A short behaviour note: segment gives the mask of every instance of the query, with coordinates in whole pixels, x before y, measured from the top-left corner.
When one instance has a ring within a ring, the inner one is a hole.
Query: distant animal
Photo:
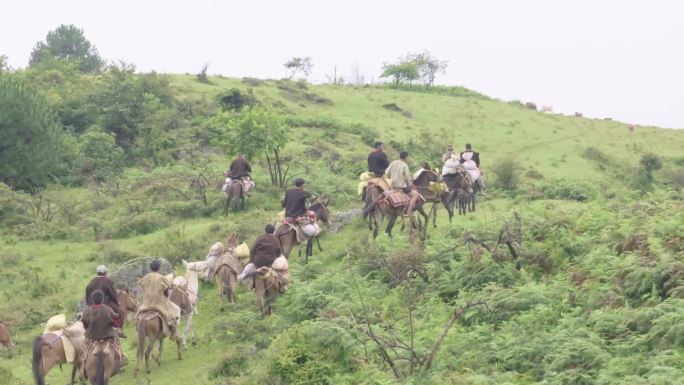
[[[537,105],[533,102],[526,102],[525,105],[528,108],[532,110],[537,110]]]
[[[449,216],[449,220],[452,221],[453,213],[452,205],[449,202],[449,191],[437,192],[433,192],[429,191],[430,182],[438,182],[440,178],[437,173],[431,170],[425,170],[413,182],[420,194],[426,198],[426,202],[431,202],[432,206],[429,214],[428,215],[428,222],[432,215],[433,227],[436,227],[436,220],[437,204],[441,202],[447,210]]]
[[[122,322],[125,322],[127,319],[132,320],[138,308],[138,304],[135,298],[130,293],[127,288],[123,290],[117,290],[117,299],[119,304],[120,310],[120,314]]]
[[[541,107],[541,111],[545,113],[553,113],[553,107],[549,105],[544,105]]]
[[[180,329],[181,333],[183,349],[187,351],[187,339],[188,335],[192,335],[191,340],[193,345],[196,345],[196,339],[192,323],[193,315],[197,313],[196,309],[199,279],[198,278],[198,273],[204,270],[195,270],[188,267],[194,265],[186,265],[186,273],[184,277],[176,277],[173,281],[174,288],[169,295],[169,299],[181,309],[181,318],[179,322],[179,326],[184,323],[185,327]]]
[[[276,231],[276,235],[280,242],[282,253],[287,259],[297,242],[297,237],[296,232],[287,225],[283,224]],[[319,198],[310,206],[309,211],[314,212],[317,220],[322,222],[327,226],[329,223],[329,211],[327,207],[329,199]],[[305,262],[308,262],[308,257],[313,256],[313,245],[314,239],[309,239],[306,245]],[[317,236],[315,239],[318,245],[318,249],[322,251]]]
[[[612,121],[613,119],[609,117],[607,117],[602,120],[608,121]]]
[[[68,362],[64,346],[60,335],[50,332],[37,337],[34,341],[32,347],[32,371],[36,385],[45,385],[45,377],[55,365],[61,365]],[[80,358],[80,354],[82,350],[83,339],[70,338],[76,351],[76,356],[73,365],[70,385],[75,383],[75,377],[81,363]],[[73,326],[79,327],[80,321],[77,321]],[[82,324],[79,329],[83,329]]]
[[[633,133],[635,129],[635,126],[634,125],[630,125],[629,128],[628,127],[630,133]]]
[[[11,349],[13,345],[11,339],[11,335],[8,328],[1,322],[0,323],[0,345],[4,346],[8,349]]]
[[[575,117],[579,117],[579,118],[583,117],[583,114],[580,112],[575,112],[574,115]]]
[[[111,377],[118,373],[121,367],[121,358],[117,353],[116,349],[111,340],[104,340],[100,341],[94,341],[89,349],[87,349],[84,368],[86,376],[92,385],[108,385],[110,376]]]
[[[163,350],[163,341],[166,337],[164,332],[162,315],[154,311],[146,311],[138,316],[136,328],[138,337],[138,344],[136,365],[134,374],[138,373],[140,364],[144,353],[146,371],[149,375],[150,371],[149,358],[154,347],[158,345],[158,353],[154,360],[159,367],[161,364],[161,357]],[[177,345],[178,359],[182,360],[181,349],[181,339],[176,340]],[[147,349],[145,349],[145,341],[148,341]]]
[[[275,272],[270,267],[260,267],[253,276],[255,293],[256,295],[259,308],[263,317],[270,316],[272,313],[272,308],[280,292],[280,284],[275,276]]]
[[[226,249],[216,262],[215,273],[219,290],[220,300],[220,310],[223,311],[224,307],[224,300],[233,305],[236,299],[235,295],[237,284],[237,276],[241,273],[242,267],[238,259],[234,254],[235,248],[239,245],[239,241],[237,235],[233,234],[228,239],[226,243]]]
[[[238,179],[233,179],[229,184],[226,189],[225,194],[223,211],[223,215],[226,216],[232,208],[232,212],[236,212],[240,209],[244,210],[245,206],[245,197],[244,186],[242,181]]]

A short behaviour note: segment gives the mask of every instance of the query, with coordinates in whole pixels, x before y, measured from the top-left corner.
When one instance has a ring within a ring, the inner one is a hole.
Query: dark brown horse
[[[140,362],[142,361],[144,352],[146,372],[150,374],[149,358],[154,346],[158,345],[158,353],[154,360],[159,367],[161,364],[161,357],[163,350],[163,341],[166,336],[164,332],[162,316],[153,311],[151,312],[144,312],[138,316],[137,325],[136,324],[138,338],[137,361],[136,359],[135,375],[139,370]],[[181,351],[181,338],[176,339],[178,354],[178,359],[182,360]],[[148,341],[147,349],[145,349],[145,341]]]
[[[445,175],[444,174],[443,179],[447,185],[449,192],[449,203],[453,210],[454,203],[458,204],[459,214],[464,215],[467,213],[469,202],[473,202],[472,205],[474,211],[474,200],[473,196],[474,194],[472,185],[470,182],[465,169],[460,169],[457,173]]]
[[[296,232],[287,225],[282,224],[275,233],[278,238],[281,246],[281,253],[288,259],[293,247],[297,244],[297,239]],[[310,206],[309,210],[315,213],[317,220],[322,222],[327,226],[329,223],[329,211],[327,207],[329,200],[325,198],[319,198]],[[313,243],[314,239],[309,239],[306,244],[305,263],[308,262],[308,258],[313,255]],[[319,250],[322,251],[318,237],[315,237]]]
[[[245,195],[243,183],[238,180],[231,180],[230,184],[228,185],[224,200],[223,211],[223,215],[226,216],[229,212],[231,208],[233,212],[237,212],[240,209],[245,210]]]
[[[392,237],[392,230],[398,217],[404,214],[405,206],[394,207],[383,198],[383,191],[378,187],[370,184],[366,189],[364,207],[369,207],[374,202],[376,202],[374,207],[370,212],[370,220],[369,227],[372,231],[373,237],[375,240],[379,232],[379,228],[386,216],[389,219],[385,232],[388,236]],[[417,211],[423,217],[426,224],[429,218],[428,214],[424,211],[423,203],[419,200],[416,204],[414,211]],[[415,216],[411,216],[411,228],[422,231],[420,223],[415,220]],[[402,222],[402,229],[405,227]],[[368,191],[370,188],[370,194]]]
[[[220,310],[224,311],[224,300],[231,304],[235,304],[236,298],[237,276],[241,271],[240,262],[234,254],[235,248],[239,245],[239,241],[237,235],[233,234],[228,239],[226,243],[226,247],[224,252],[216,262],[216,270],[215,274],[217,281],[217,285],[219,289],[220,299]]]
[[[425,170],[414,180],[414,184],[421,195],[425,198],[427,203],[433,203],[428,218],[429,222],[429,216],[432,216],[433,222],[433,226],[436,227],[436,222],[437,204],[441,202],[447,210],[449,216],[449,220],[452,221],[453,213],[453,207],[449,200],[450,199],[450,195],[448,191],[433,192],[429,191],[430,182],[436,182],[440,181],[439,175],[428,167],[424,167]]]
[[[257,298],[258,305],[263,318],[272,314],[272,308],[280,292],[280,284],[274,274],[275,274],[271,268],[265,267],[260,267],[253,276],[254,282],[255,294]]]
[[[63,364],[67,362],[67,358],[62,340],[59,335],[52,333],[47,333],[36,338],[33,343],[32,350],[32,371],[36,385],[45,385],[45,377],[54,366]],[[76,374],[80,366],[80,356],[82,340],[79,341],[73,340],[76,351],[76,356],[73,365],[70,384],[74,384]]]
[[[87,348],[84,369],[86,376],[92,385],[108,385],[109,379],[120,371],[121,365],[121,357],[117,351],[117,348],[112,340],[103,340],[101,341],[94,341],[91,346]]]

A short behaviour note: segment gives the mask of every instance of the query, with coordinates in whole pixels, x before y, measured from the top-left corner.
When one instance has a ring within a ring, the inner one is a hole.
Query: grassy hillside
[[[429,228],[427,241],[419,244],[397,229],[392,240],[383,235],[373,242],[360,218],[322,240],[323,252],[317,252],[307,265],[295,253],[290,259],[293,282],[277,304],[274,317],[259,320],[253,294],[241,287],[235,307],[221,314],[214,284],[202,284],[195,326],[200,341],[178,361],[167,343],[162,367],[134,379],[131,366],[112,380],[114,384],[391,384],[396,382],[451,384],[679,384],[684,376],[684,256],[680,241],[684,234],[684,213],[680,189],[684,131],[638,126],[632,134],[625,123],[544,114],[458,88],[427,91],[301,85],[289,82],[211,78],[212,85],[197,82],[193,76],[172,76],[171,85],[178,99],[214,101],[216,94],[230,88],[251,91],[258,102],[285,115],[292,125],[293,139],[284,151],[292,158],[293,172],[302,173],[311,190],[330,194],[333,213],[360,206],[356,196],[357,174],[363,170],[370,142],[379,139],[389,144],[391,157],[406,148],[413,156],[413,169],[424,159],[434,163],[449,142],[460,148],[469,141],[478,150],[492,186],[475,213],[449,222],[441,208],[436,229]],[[221,218],[220,175],[230,158],[209,147],[199,159],[184,159],[165,166],[127,168],[118,186],[50,187],[45,194],[53,203],[54,217],[47,221],[25,207],[35,207],[37,198],[7,189],[0,190],[2,237],[0,244],[0,318],[11,324],[18,350],[0,353],[0,384],[30,384],[30,343],[50,315],[72,311],[97,264],[106,263],[110,268],[138,255],[162,255],[177,263],[182,258],[203,258],[210,246],[234,231],[250,244],[277,212],[280,190],[270,186],[262,160],[254,160],[257,187],[244,212]],[[639,160],[646,153],[657,153],[663,164],[651,192],[635,190]],[[515,213],[521,218],[519,270],[505,245],[493,250],[501,230],[515,231]],[[483,301],[456,321],[437,350],[430,370],[420,368],[452,314],[468,304]],[[496,164],[520,163],[518,187],[510,192],[497,185]],[[187,186],[199,167],[210,178],[206,205]],[[50,383],[65,383],[69,372],[55,369],[48,377]],[[135,342],[131,337],[123,343],[129,358],[134,358]],[[413,365],[406,359],[408,346],[415,352]],[[376,343],[368,333],[369,325],[382,342]],[[404,112],[383,108],[392,103]],[[389,353],[385,360],[380,345]]]

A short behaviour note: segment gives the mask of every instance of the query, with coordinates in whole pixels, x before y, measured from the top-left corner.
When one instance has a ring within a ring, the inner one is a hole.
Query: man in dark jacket
[[[378,141],[379,142],[375,142],[373,151],[369,155],[367,160],[368,166],[368,171],[372,173],[377,177],[382,177],[390,163],[386,155],[383,151],[384,147],[383,143]]]
[[[254,264],[257,269],[264,266],[270,267],[273,263],[273,261],[281,255],[281,250],[280,243],[274,234],[275,228],[273,225],[269,224],[265,228],[265,233],[257,238],[250,253],[250,262]]]
[[[468,160],[473,160],[479,169],[480,165],[479,153],[472,150],[472,146],[469,142],[465,147],[465,151],[460,154],[461,158],[461,163],[463,163]]]
[[[249,177],[252,170],[250,165],[246,159],[244,154],[240,153],[232,162],[229,168],[231,178],[238,179],[244,177]]]
[[[113,309],[103,303],[106,295],[100,290],[96,288],[88,299],[92,304],[83,314],[81,320],[85,330],[86,344],[84,352],[88,351],[91,344],[96,341],[111,340],[116,350],[120,360],[119,365],[122,366],[126,364],[127,360],[122,353],[115,329],[115,320],[118,316]],[[83,367],[86,367],[84,362]]]
[[[104,295],[104,304],[113,310],[117,315],[114,321],[115,322],[114,326],[118,328],[122,327],[122,321],[118,315],[120,312],[116,289],[113,280],[107,277],[107,268],[103,265],[99,265],[96,269],[97,276],[93,278],[87,286],[85,292],[86,305],[93,305],[92,298],[92,293],[96,290],[102,291]]]
[[[281,202],[281,206],[285,209],[285,218],[297,218],[305,214],[308,208],[307,194],[304,190],[305,181],[301,178],[298,178],[294,181],[295,187],[287,190],[284,197]]]

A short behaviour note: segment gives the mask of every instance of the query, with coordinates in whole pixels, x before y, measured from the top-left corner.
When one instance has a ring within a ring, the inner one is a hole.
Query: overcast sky
[[[218,0],[166,1],[23,0],[5,2],[0,9],[0,53],[8,56],[12,68],[26,67],[33,45],[61,23],[78,25],[106,59],[125,59],[142,71],[153,70],[176,73],[197,73],[204,63],[209,63],[209,74],[278,78],[286,75],[282,63],[294,56],[310,56],[314,64],[313,81],[321,82],[337,67],[337,74],[349,78],[356,67],[368,80],[378,80],[383,62],[394,61],[402,54],[428,49],[438,58],[450,61],[448,71],[437,83],[465,86],[499,99],[529,101],[553,106],[556,111],[567,113],[578,111],[592,117],[609,117],[631,123],[684,128],[684,1],[580,0],[564,1],[542,0],[439,1],[421,0],[310,1],[296,0]]]

